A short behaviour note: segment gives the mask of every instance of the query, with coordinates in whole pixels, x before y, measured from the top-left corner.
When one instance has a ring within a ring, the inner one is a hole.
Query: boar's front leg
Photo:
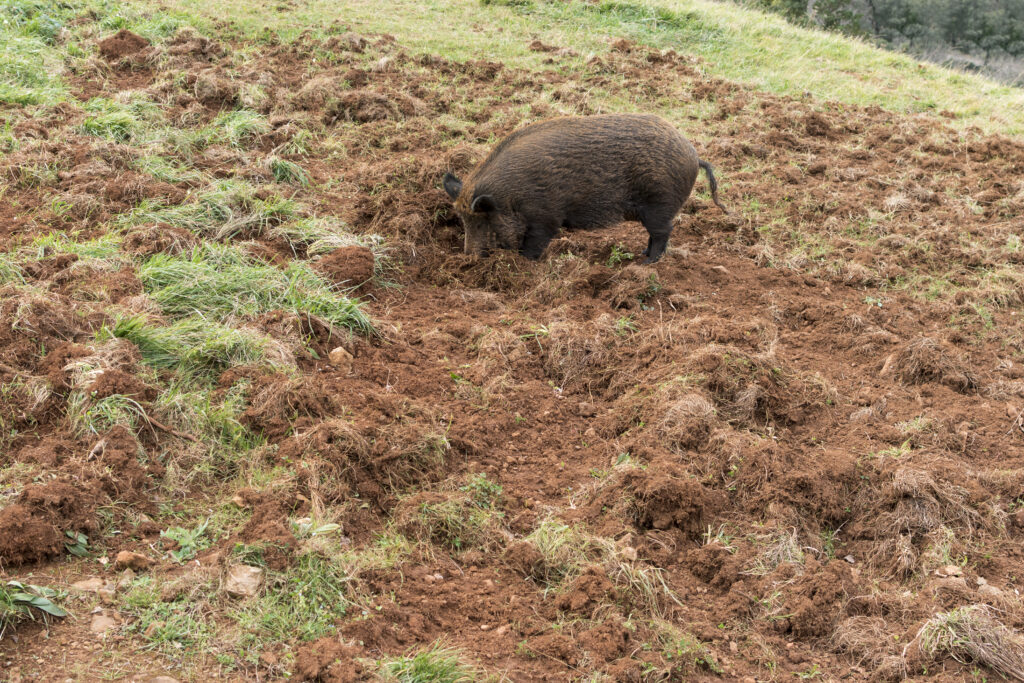
[[[643,263],[652,264],[658,261],[666,249],[669,237],[673,229],[673,219],[677,209],[671,209],[667,207],[655,207],[645,212],[641,217],[641,222],[649,233],[648,245],[642,254],[646,257]]]
[[[529,225],[527,229],[520,250],[520,254],[531,260],[538,260],[551,241],[558,231],[557,227]]]

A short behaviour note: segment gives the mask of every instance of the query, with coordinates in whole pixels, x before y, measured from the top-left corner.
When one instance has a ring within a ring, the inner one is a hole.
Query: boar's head
[[[467,254],[484,255],[493,248],[509,249],[519,251],[527,228],[523,219],[495,194],[482,192],[477,188],[465,188],[461,180],[447,172],[443,180],[444,189],[452,199],[465,228],[465,242],[464,249]]]

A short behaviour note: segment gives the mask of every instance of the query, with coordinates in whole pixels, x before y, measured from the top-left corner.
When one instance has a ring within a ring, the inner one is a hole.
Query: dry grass
[[[963,357],[953,349],[929,337],[921,337],[903,346],[895,353],[887,359],[881,372],[883,376],[891,374],[906,383],[917,384],[928,381],[937,381],[963,393],[977,388],[980,380]]]
[[[856,616],[844,620],[839,626],[833,636],[833,644],[837,651],[846,653],[856,658],[856,666],[868,665],[873,671],[873,675],[879,680],[895,681],[905,679],[907,672],[907,662],[899,651],[898,643],[883,617]]]
[[[964,664],[978,663],[988,667],[1000,675],[1013,680],[1024,681],[1024,639],[997,619],[996,612],[989,606],[976,604],[937,614],[923,624],[916,637],[921,651],[926,655],[936,659],[943,655],[947,655]]]

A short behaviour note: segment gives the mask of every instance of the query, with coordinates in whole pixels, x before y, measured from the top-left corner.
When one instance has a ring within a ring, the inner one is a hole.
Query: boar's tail
[[[713,201],[715,205],[719,207],[724,213],[728,214],[728,210],[720,203],[718,195],[718,187],[716,179],[713,172],[712,166],[707,162],[702,160],[698,160],[699,166],[705,171],[709,184]]]

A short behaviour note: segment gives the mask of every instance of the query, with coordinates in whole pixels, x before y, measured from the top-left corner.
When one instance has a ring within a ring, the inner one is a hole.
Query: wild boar
[[[711,165],[699,159],[694,147],[660,116],[642,114],[611,114],[580,117],[561,117],[529,125],[504,138],[464,181],[447,172],[442,183],[465,227],[465,252],[482,255],[493,248],[517,250],[527,258],[538,259],[560,229],[583,230],[602,228],[624,220],[638,220],[649,232],[645,263],[655,263],[665,251],[675,216],[690,195],[700,168],[705,169],[713,201],[724,213],[726,209],[719,201],[716,181]]]

